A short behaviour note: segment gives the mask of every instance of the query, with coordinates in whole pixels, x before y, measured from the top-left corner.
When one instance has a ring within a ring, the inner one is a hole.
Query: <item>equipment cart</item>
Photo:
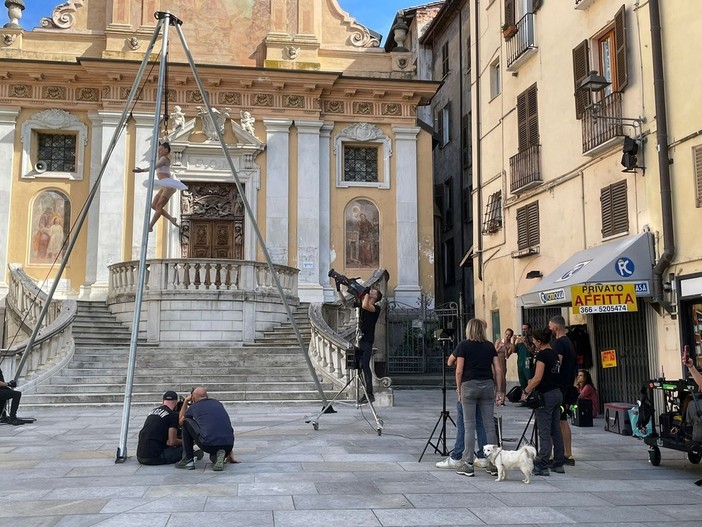
[[[660,465],[661,459],[661,447],[686,452],[690,462],[696,464],[702,460],[702,442],[693,441],[693,426],[701,426],[694,421],[690,422],[690,415],[702,416],[702,404],[698,400],[699,395],[692,380],[672,380],[658,379],[649,381],[643,392],[642,406],[649,403],[653,432],[643,440],[649,447],[649,462],[654,466]],[[655,412],[654,395],[656,391],[661,391],[664,401],[664,411],[659,414]],[[642,418],[645,411],[642,407],[639,412],[640,425],[645,426],[647,420]],[[687,409],[692,405],[691,412]]]

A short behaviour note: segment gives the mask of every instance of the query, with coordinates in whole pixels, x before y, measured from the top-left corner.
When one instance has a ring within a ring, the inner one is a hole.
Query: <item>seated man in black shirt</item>
[[[182,441],[177,437],[178,427],[178,415],[175,411],[178,398],[177,392],[167,391],[163,396],[163,404],[153,409],[148,415],[140,432],[137,450],[137,459],[140,464],[147,465],[155,465],[174,464],[182,458]],[[199,452],[199,460],[204,454]]]
[[[179,421],[183,428],[182,433],[183,439],[183,458],[175,465],[178,468],[191,470],[195,468],[194,459],[194,444],[198,445],[203,451],[208,453],[213,464],[213,470],[222,472],[225,458],[231,463],[236,463],[232,453],[234,438],[233,430],[229,416],[222,403],[214,399],[209,398],[206,389],[198,386],[185,400],[179,415]]]
[[[8,416],[3,418],[3,421],[13,425],[20,425],[25,424],[26,421],[17,418],[17,413],[22,393],[19,391],[12,389],[16,386],[13,381],[5,382],[4,377],[0,369],[0,411],[9,399],[12,401],[9,414]]]

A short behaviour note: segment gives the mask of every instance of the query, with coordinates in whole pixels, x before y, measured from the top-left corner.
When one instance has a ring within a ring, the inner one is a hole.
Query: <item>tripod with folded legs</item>
[[[382,435],[383,425],[383,421],[377,413],[373,404],[373,396],[368,394],[361,369],[360,360],[360,350],[359,345],[361,337],[360,325],[361,307],[358,300],[355,305],[356,311],[356,328],[354,341],[355,345],[349,346],[346,352],[346,362],[349,373],[349,378],[347,382],[323,408],[315,417],[306,417],[305,422],[313,425],[314,430],[318,430],[319,426],[319,420],[324,413],[333,413],[332,405],[345,391],[353,382],[354,388],[354,404],[358,409],[367,402],[374,419],[378,436]],[[363,394],[363,399],[360,398],[361,394]]]

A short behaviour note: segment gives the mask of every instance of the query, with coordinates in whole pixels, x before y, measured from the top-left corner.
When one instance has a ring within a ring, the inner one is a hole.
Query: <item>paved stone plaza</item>
[[[441,411],[441,391],[437,390],[397,391],[395,408],[378,408],[385,424],[382,436],[377,435],[369,409],[336,404],[337,414],[322,416],[317,432],[303,418],[317,408],[229,408],[236,434],[235,453],[242,464],[226,465],[223,473],[213,473],[211,464],[199,463],[195,471],[178,470],[173,467],[142,467],[132,458],[123,464],[114,464],[120,434],[121,408],[20,409],[20,415],[36,416],[37,423],[16,427],[0,425],[0,468],[4,483],[0,498],[0,516],[5,526],[120,526],[177,527],[218,525],[255,527],[513,525],[590,525],[699,527],[702,523],[702,489],[693,483],[702,477],[702,465],[691,465],[684,453],[663,449],[661,466],[655,468],[648,463],[647,447],[639,440],[603,431],[603,418],[597,418],[595,428],[573,428],[576,467],[566,467],[567,474],[536,477],[526,486],[512,473],[509,481],[498,483],[482,470],[472,479],[433,466],[441,457],[430,447],[421,463],[416,462]],[[531,410],[508,405],[503,412],[504,434],[512,448],[523,430]],[[148,409],[142,406],[132,408],[128,452],[132,456],[136,449],[136,436]]]

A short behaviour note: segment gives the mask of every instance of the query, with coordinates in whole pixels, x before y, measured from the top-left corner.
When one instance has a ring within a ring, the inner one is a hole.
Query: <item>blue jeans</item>
[[[463,414],[463,407],[461,402],[457,400],[456,411],[456,435],[454,448],[450,454],[452,459],[456,460],[460,460],[463,454],[465,443],[465,432]],[[484,458],[483,447],[487,442],[485,428],[481,416],[479,406],[476,410],[476,429],[478,445],[478,450],[475,457]]]
[[[488,416],[492,416],[494,412],[495,396],[495,385],[492,379],[485,380],[470,380],[461,384],[461,401],[463,405],[463,411],[465,434],[465,446],[463,458],[467,463],[472,463],[475,455],[475,445],[477,412],[479,407],[481,420],[486,434],[487,444],[496,444],[497,442],[495,427],[488,425]]]
[[[557,388],[544,393],[543,395],[545,406],[536,410],[535,412],[537,431],[538,429],[539,450],[534,462],[535,467],[542,469],[548,468],[550,463],[550,458],[552,450],[554,456],[553,463],[553,467],[558,467],[563,466],[565,462],[563,437],[561,433],[560,422],[562,398],[562,394],[560,389]]]

